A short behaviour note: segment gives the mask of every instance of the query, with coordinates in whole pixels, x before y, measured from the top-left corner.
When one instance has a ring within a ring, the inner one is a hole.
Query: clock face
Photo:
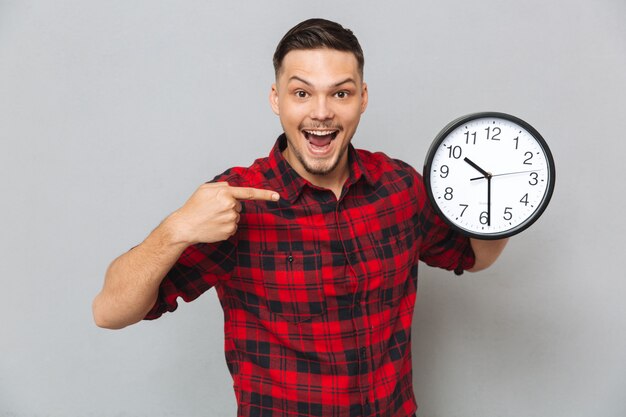
[[[554,162],[548,146],[537,131],[521,119],[502,113],[477,113],[460,118],[451,123],[437,136],[428,153],[424,169],[424,178],[429,197],[436,210],[446,222],[469,236],[484,239],[499,239],[516,234],[530,226],[543,212],[553,192],[555,176]]]

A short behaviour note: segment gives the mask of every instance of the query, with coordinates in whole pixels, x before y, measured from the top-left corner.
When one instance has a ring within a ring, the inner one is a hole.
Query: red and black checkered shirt
[[[189,302],[214,286],[224,310],[226,360],[233,378],[239,416],[277,417],[288,416],[313,416],[336,417],[373,416],[405,417],[417,410],[412,386],[411,325],[416,295],[418,261],[451,270],[471,267],[475,260],[468,240],[452,231],[435,216],[429,205],[421,178],[409,165],[380,154],[349,148],[350,175],[338,200],[332,192],[312,185],[297,174],[281,155],[287,141],[281,135],[268,158],[258,159],[250,168],[234,168],[214,179],[231,185],[271,189],[281,193],[279,202],[244,201],[237,235],[222,243],[190,245],[162,283],[157,303],[145,318],[152,319],[177,308],[177,297]]]

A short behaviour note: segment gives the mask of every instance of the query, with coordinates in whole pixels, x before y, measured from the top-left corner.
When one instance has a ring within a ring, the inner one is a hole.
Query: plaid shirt
[[[471,267],[474,259],[468,240],[452,231],[435,216],[429,205],[421,178],[409,165],[380,154],[349,148],[350,175],[338,201],[332,192],[314,186],[298,175],[281,155],[287,141],[283,135],[278,140],[269,157],[257,160],[250,168],[234,168],[214,179],[234,185],[272,189],[281,194],[279,202],[244,201],[237,235],[224,242],[190,246],[162,282],[158,300],[145,319],[152,319],[177,308],[177,297],[189,302],[214,286],[224,310],[226,360],[233,378],[239,416],[277,417],[281,416],[313,416],[336,417],[373,416],[405,417],[417,410],[412,386],[411,325],[416,295],[418,260],[450,270]]]

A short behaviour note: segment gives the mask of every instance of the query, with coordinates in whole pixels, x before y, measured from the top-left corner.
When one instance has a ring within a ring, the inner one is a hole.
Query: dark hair
[[[364,60],[363,52],[359,43],[352,31],[343,27],[338,23],[323,19],[315,18],[301,22],[288,31],[280,41],[273,56],[273,64],[277,78],[281,68],[283,60],[287,53],[293,50],[302,50],[326,48],[353,53],[357,60],[359,72],[363,76]]]

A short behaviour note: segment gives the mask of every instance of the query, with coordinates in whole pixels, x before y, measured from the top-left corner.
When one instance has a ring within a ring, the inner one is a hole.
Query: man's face
[[[367,105],[367,87],[359,73],[357,60],[352,53],[328,49],[293,50],[284,57],[281,69],[271,90],[270,101],[273,110],[279,117],[288,141],[288,146],[284,153],[286,159],[299,174],[318,185],[320,180],[326,184],[328,180],[344,181],[347,177],[348,171],[346,150],[357,128],[360,118]]]

